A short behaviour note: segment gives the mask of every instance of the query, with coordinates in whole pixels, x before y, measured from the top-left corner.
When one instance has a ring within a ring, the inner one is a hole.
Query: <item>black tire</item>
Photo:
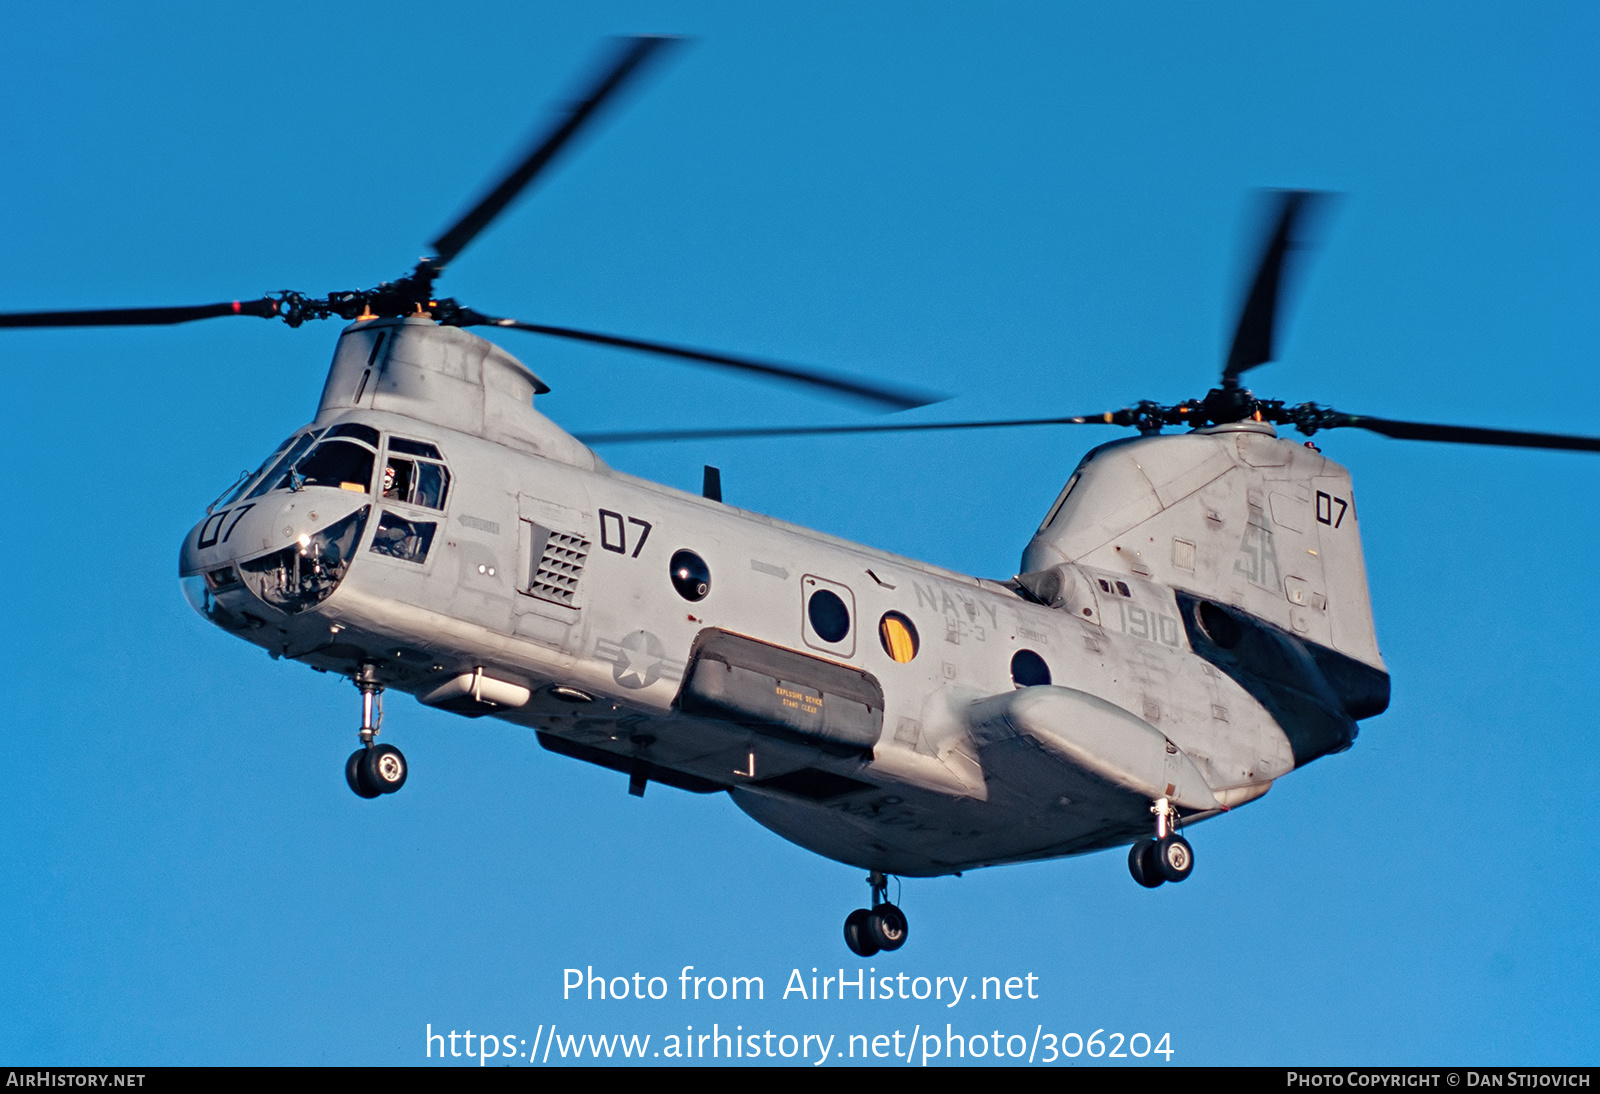
[[[353,752],[347,761],[345,775],[350,789],[358,796],[365,799],[370,799],[378,797],[382,791],[375,789],[369,788],[363,778],[361,771],[363,758],[368,750],[362,747]]]
[[[868,926],[868,920],[871,914],[867,909],[857,909],[848,916],[844,925],[844,937],[849,949],[859,957],[868,958],[879,952],[880,947],[873,938]]]
[[[408,773],[408,766],[402,753],[392,745],[383,744],[367,749],[359,765],[360,780],[369,788],[382,793],[392,793],[398,790],[405,784]]]
[[[904,945],[908,935],[908,923],[903,913],[895,905],[884,903],[876,906],[870,911],[866,923],[868,932],[877,948],[883,951],[894,951]]]
[[[1151,839],[1144,839],[1137,842],[1131,847],[1128,860],[1129,870],[1135,881],[1144,887],[1152,889],[1161,885],[1166,879],[1161,873],[1155,858],[1156,842]]]
[[[1175,834],[1165,837],[1156,844],[1155,860],[1161,877],[1165,880],[1176,883],[1185,880],[1194,868],[1194,854],[1191,846],[1183,837]]]

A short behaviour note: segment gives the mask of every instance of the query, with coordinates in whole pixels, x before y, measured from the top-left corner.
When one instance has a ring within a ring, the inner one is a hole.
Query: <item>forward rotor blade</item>
[[[168,325],[224,316],[245,315],[266,318],[280,317],[279,301],[268,298],[193,306],[81,310],[0,314],[0,328],[86,327]]]
[[[1275,226],[1260,257],[1252,284],[1243,306],[1223,374],[1224,387],[1234,387],[1243,371],[1274,360],[1275,320],[1284,280],[1286,259],[1289,252],[1301,245],[1296,236],[1297,225],[1307,209],[1325,196],[1311,191],[1286,191],[1281,193]]]
[[[953,422],[780,427],[754,427],[596,432],[576,434],[579,440],[591,445],[636,443],[710,439],[731,439],[876,433],[911,432],[1085,424],[1114,424],[1109,414],[1084,417],[1050,418]]]
[[[651,56],[676,39],[656,35],[619,39],[619,53],[586,94],[573,105],[569,114],[558,123],[553,130],[531,148],[520,164],[466,214],[432,243],[435,269],[441,269],[461,252],[556,156],[609,98],[615,95]]]
[[[529,323],[514,319],[494,318],[473,313],[462,325],[490,325],[571,340],[632,350],[733,369],[801,384],[834,394],[840,394],[897,410],[911,409],[943,400],[946,396],[880,384],[812,369],[705,351],[697,349],[570,328]]]
[[[1420,423],[1329,412],[1324,421],[1317,422],[1318,428],[1360,428],[1394,438],[1455,443],[1527,448],[1600,452],[1600,438],[1585,436]]]

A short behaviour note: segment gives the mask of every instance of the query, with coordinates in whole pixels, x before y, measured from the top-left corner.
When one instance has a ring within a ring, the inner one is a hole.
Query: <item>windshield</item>
[[[287,485],[285,471],[308,450],[318,434],[314,431],[299,436],[289,448],[249,493],[247,497],[256,498],[279,485]]]
[[[256,480],[289,445],[293,437],[291,436],[279,444],[254,472],[243,475],[227,493],[226,498],[212,504],[211,509],[224,508],[231,505],[240,498],[250,483]]]
[[[329,486],[362,493],[369,492],[376,454],[374,450],[352,440],[326,440],[291,470],[301,479],[300,486]]]

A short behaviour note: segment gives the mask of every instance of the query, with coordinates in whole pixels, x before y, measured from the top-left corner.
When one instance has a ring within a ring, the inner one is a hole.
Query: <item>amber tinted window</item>
[[[879,631],[880,641],[884,649],[895,662],[908,663],[916,656],[919,648],[919,640],[916,628],[910,619],[901,613],[892,611],[885,614],[880,621]]]

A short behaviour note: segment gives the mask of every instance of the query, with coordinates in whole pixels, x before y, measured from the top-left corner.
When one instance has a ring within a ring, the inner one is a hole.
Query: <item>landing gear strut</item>
[[[1156,819],[1156,838],[1138,841],[1129,850],[1129,871],[1139,884],[1148,888],[1155,888],[1167,881],[1180,882],[1189,877],[1194,865],[1194,854],[1189,842],[1177,833],[1178,812],[1167,798],[1161,798],[1152,805],[1151,810]]]
[[[381,693],[383,689],[377,680],[376,666],[365,662],[352,680],[362,695],[362,723],[359,734],[362,744],[347,760],[345,771],[348,786],[360,797],[370,799],[385,793],[393,793],[404,785],[408,771],[404,755],[392,745],[377,745],[375,739],[381,724]]]
[[[897,950],[905,943],[908,933],[908,924],[904,913],[897,907],[887,901],[887,879],[882,872],[874,870],[867,879],[871,888],[871,909],[856,909],[847,918],[844,925],[845,941],[852,952],[863,958],[870,957],[879,952]]]

